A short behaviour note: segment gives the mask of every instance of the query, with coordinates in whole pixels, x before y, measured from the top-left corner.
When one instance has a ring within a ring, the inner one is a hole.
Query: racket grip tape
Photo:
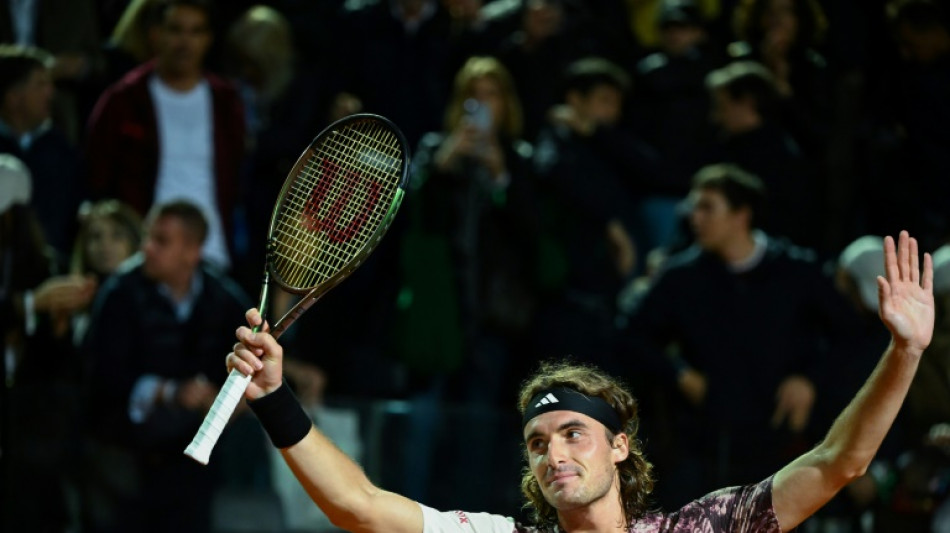
[[[204,419],[193,440],[184,453],[202,464],[207,464],[212,450],[251,380],[251,376],[246,376],[236,369],[232,370]]]
[[[274,446],[281,449],[289,447],[301,441],[309,432],[312,426],[312,421],[309,415],[305,412],[300,403],[285,381],[278,389],[260,398],[253,400],[248,400],[248,404],[259,420]]]

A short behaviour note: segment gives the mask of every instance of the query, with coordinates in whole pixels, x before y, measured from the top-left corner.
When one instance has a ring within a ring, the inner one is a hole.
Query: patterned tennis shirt
[[[775,533],[781,532],[772,504],[772,477],[757,484],[723,489],[709,494],[690,503],[672,513],[649,513],[638,520],[628,529],[628,533]],[[555,533],[558,531],[519,525],[508,517],[484,513],[470,513],[459,511],[441,512],[422,505],[424,520],[423,533]]]

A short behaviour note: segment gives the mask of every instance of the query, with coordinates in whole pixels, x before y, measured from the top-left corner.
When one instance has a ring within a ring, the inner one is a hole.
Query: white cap
[[[884,261],[883,238],[879,236],[867,235],[857,239],[847,246],[839,256],[838,265],[848,273],[854,281],[862,301],[867,309],[873,311],[878,311],[878,295],[877,276],[885,276]]]
[[[4,213],[12,206],[16,204],[29,204],[31,196],[32,180],[30,171],[20,159],[10,154],[0,154],[0,214]]]

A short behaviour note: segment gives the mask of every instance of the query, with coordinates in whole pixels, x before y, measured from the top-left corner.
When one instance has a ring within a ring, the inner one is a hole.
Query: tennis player
[[[903,231],[896,246],[893,237],[884,239],[886,278],[878,278],[880,317],[893,336],[872,376],[842,413],[821,443],[766,479],[751,485],[723,489],[702,497],[672,513],[650,512],[647,507],[654,480],[636,436],[638,421],[635,399],[616,380],[594,369],[562,364],[548,364],[525,383],[519,398],[527,465],[521,487],[531,506],[536,523],[527,527],[503,516],[458,511],[441,512],[375,486],[356,465],[313,426],[282,379],[282,349],[269,334],[240,327],[237,332],[238,342],[227,359],[228,366],[254,376],[245,395],[273,442],[310,496],[338,527],[355,532],[417,533],[442,532],[707,532],[775,532],[791,530],[830,500],[840,489],[865,472],[901,406],[925,348],[929,345],[934,327],[933,264],[927,253],[920,268],[916,241]],[[261,317],[253,308],[246,314],[250,326],[260,324]]]

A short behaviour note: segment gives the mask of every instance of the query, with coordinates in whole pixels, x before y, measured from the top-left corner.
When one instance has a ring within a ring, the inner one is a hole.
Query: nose
[[[566,462],[566,445],[558,439],[551,439],[547,447],[547,463],[550,468],[556,468],[557,466]]]

